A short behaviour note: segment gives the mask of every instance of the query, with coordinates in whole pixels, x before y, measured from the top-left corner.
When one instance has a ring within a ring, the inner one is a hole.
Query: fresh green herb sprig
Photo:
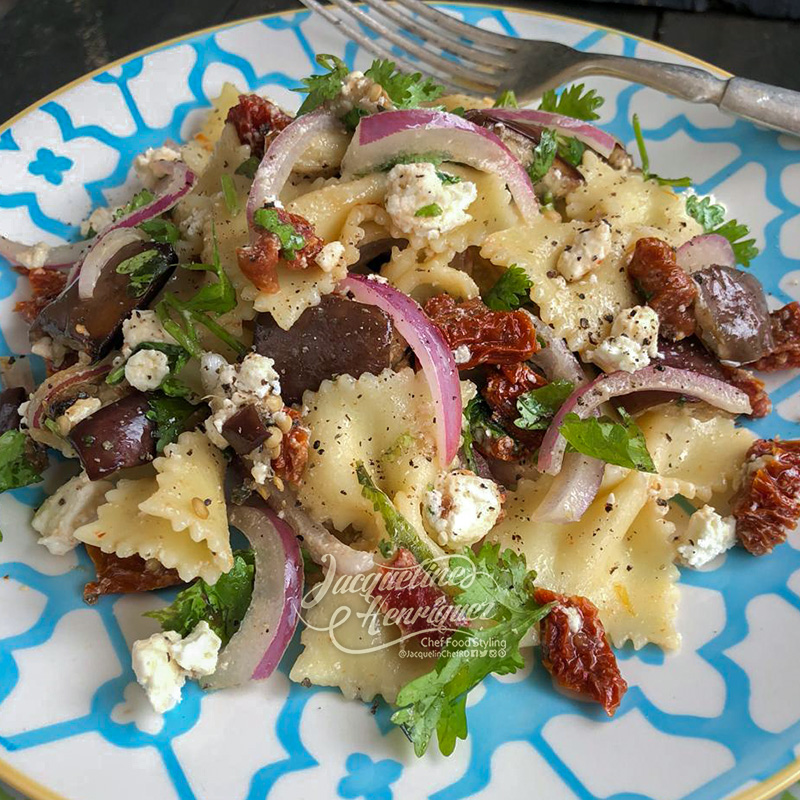
[[[316,63],[326,71],[321,74],[311,76],[302,80],[303,87],[296,90],[307,95],[305,99],[298,110],[298,116],[310,113],[328,100],[333,100],[340,92],[344,81],[350,71],[346,64],[338,57],[328,54],[317,54]]]
[[[240,209],[239,198],[233,178],[230,174],[224,173],[220,178],[221,187],[224,201],[229,214],[233,217],[238,216]]]
[[[37,483],[42,479],[38,467],[31,458],[31,452],[32,444],[28,436],[20,430],[6,430],[0,437],[0,493]]]
[[[295,259],[298,252],[306,246],[306,240],[292,225],[281,220],[275,208],[263,208],[256,211],[254,215],[254,222],[258,226],[277,236],[280,242],[280,253],[283,258],[290,261]]]
[[[504,90],[497,98],[493,106],[495,108],[519,108],[519,104],[514,91],[512,90]]]
[[[438,170],[436,170],[436,175],[439,179],[443,185],[453,185],[461,183],[462,179],[458,176]]]
[[[376,485],[362,462],[357,462],[356,467],[356,474],[358,481],[362,488],[362,496],[373,504],[373,509],[381,515],[390,541],[395,548],[402,547],[411,551],[420,565],[431,561],[434,556],[428,544],[424,542],[412,525],[403,515],[398,512],[387,495]]]
[[[128,276],[127,292],[133,297],[139,298],[146,294],[156,279],[170,269],[171,265],[169,256],[158,249],[153,248],[144,251],[121,262],[116,268],[116,273]]]
[[[750,232],[748,226],[735,220],[725,221],[725,210],[722,205],[713,203],[710,197],[700,197],[690,193],[686,198],[686,212],[702,225],[705,233],[712,233],[724,236],[731,243],[737,263],[749,268],[752,260],[758,255],[759,251],[755,244],[755,238],[744,239]]]
[[[437,203],[431,203],[417,209],[415,213],[415,217],[426,218],[430,218],[440,216],[443,214],[443,208]]]
[[[545,91],[538,109],[586,121],[592,121],[600,118],[596,112],[604,103],[604,98],[598,95],[594,89],[584,91],[585,87],[582,83],[564,88],[560,93],[552,90]]]
[[[208,408],[203,405],[194,405],[182,397],[170,395],[164,392],[148,393],[147,399],[149,408],[145,416],[155,424],[156,452],[161,453],[167,445],[175,442],[181,433],[188,429],[195,419],[199,421],[201,413]]]
[[[522,267],[512,264],[486,293],[483,298],[484,303],[491,309],[497,311],[515,311],[530,300],[530,290],[533,285],[529,277]]]
[[[572,382],[560,378],[542,387],[530,391],[517,398],[516,406],[520,416],[514,423],[517,427],[527,430],[543,430],[548,428],[553,417],[564,402],[576,388]]]
[[[145,188],[136,193],[130,201],[125,205],[118,208],[113,214],[114,221],[118,220],[151,203],[156,197],[150,190]]]
[[[642,173],[645,180],[655,180],[659,185],[683,188],[691,186],[691,178],[687,177],[675,178],[664,178],[654,173],[650,172],[650,163],[638,115],[634,113],[632,123],[636,142],[642,165]]]
[[[605,418],[592,418],[582,419],[575,413],[568,413],[560,427],[560,432],[567,441],[571,449],[611,464],[646,472],[655,473],[656,469],[649,452],[643,432],[628,414],[622,408],[618,409],[622,422],[618,422]]]
[[[224,647],[237,631],[249,607],[252,595],[255,572],[255,562],[252,550],[234,550],[234,564],[229,572],[222,574],[215,584],[210,585],[200,578],[178,594],[172,604],[165,608],[145,613],[145,616],[158,620],[164,630],[172,630],[183,636],[188,635],[200,621],[206,621],[211,629],[221,638]]]
[[[204,285],[188,300],[181,300],[172,293],[165,293],[162,299],[156,306],[155,310],[159,320],[166,331],[193,357],[201,357],[203,350],[199,341],[197,324],[204,327],[238,354],[243,355],[247,348],[213,319],[210,315],[219,316],[233,309],[236,304],[236,296],[234,287],[221,265],[215,229],[212,226],[213,264],[181,264],[184,269],[212,272],[216,278],[215,282]]]
[[[491,408],[481,397],[477,396],[469,401],[463,410],[463,418],[461,446],[469,468],[474,472],[478,471],[474,448],[476,440],[481,441],[487,438],[501,438],[507,435],[503,428],[493,421]]]
[[[160,216],[141,223],[138,227],[152,238],[156,242],[174,245],[180,238],[180,232],[176,225]]]
[[[551,168],[559,149],[558,135],[553,131],[548,129],[543,129],[539,143],[533,149],[531,163],[528,165],[527,170],[532,183],[536,183],[542,179]]]
[[[260,159],[256,156],[251,156],[240,164],[235,171],[235,174],[244,176],[252,180],[254,178],[260,164]]]
[[[503,675],[514,673],[524,665],[519,645],[524,635],[550,611],[550,605],[538,605],[532,596],[535,573],[527,569],[525,558],[508,549],[501,553],[499,545],[484,543],[476,555],[468,548],[451,559],[452,570],[464,570],[465,560],[471,566],[461,584],[461,591],[454,598],[454,603],[464,608],[482,608],[480,624],[458,629],[452,634],[432,670],[406,684],[397,695],[398,709],[390,719],[402,727],[412,742],[417,756],[424,755],[435,733],[440,751],[446,756],[452,753],[458,739],[466,739],[468,732],[466,713],[467,694],[490,674]]]

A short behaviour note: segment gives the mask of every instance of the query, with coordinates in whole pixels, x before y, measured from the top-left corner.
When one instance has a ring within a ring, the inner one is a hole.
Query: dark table
[[[0,0],[0,122],[62,85],[106,63],[156,43],[198,29],[249,16],[299,7],[294,0],[63,0]],[[565,2],[534,0],[512,2],[508,4],[577,17],[659,41],[711,62],[738,75],[800,90],[800,21],[761,18],[733,10],[721,0],[711,1],[712,10],[700,13],[594,2]]]

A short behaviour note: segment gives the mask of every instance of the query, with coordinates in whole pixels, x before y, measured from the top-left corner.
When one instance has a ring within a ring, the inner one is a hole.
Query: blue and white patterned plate
[[[408,799],[431,797],[440,800],[525,794],[543,800],[674,800],[767,799],[798,776],[800,751],[800,535],[763,560],[733,552],[722,569],[684,574],[680,622],[685,641],[681,654],[665,656],[657,648],[621,652],[621,667],[631,687],[614,719],[556,693],[540,666],[503,679],[490,679],[470,696],[470,737],[448,760],[432,753],[418,762],[386,710],[343,701],[337,692],[303,688],[288,681],[289,653],[280,672],[263,684],[206,696],[192,685],[180,706],[162,718],[150,712],[130,670],[129,645],[152,632],[155,623],[142,617],[153,597],[105,597],[92,609],[82,604],[81,589],[91,571],[83,555],[55,558],[38,546],[28,520],[44,493],[37,487],[0,496],[0,741],[0,777],[33,797],[83,800],[316,798]],[[70,239],[93,205],[118,199],[136,153],[166,140],[187,138],[224,81],[264,92],[284,105],[297,104],[291,89],[312,69],[315,52],[332,52],[363,68],[369,58],[303,11],[254,20],[199,33],[130,58],[68,87],[0,128],[0,233],[27,241]],[[632,142],[631,114],[640,114],[656,172],[693,175],[700,193],[712,192],[752,228],[763,252],[753,267],[777,305],[800,296],[800,143],[622,81],[592,80],[606,100],[600,123],[624,141]],[[448,5],[450,12],[473,24],[513,35],[559,40],[585,50],[688,63],[689,57],[631,37],[564,19],[492,7]],[[800,408],[798,370],[769,379],[776,412],[753,427],[764,435],[798,436]],[[12,314],[15,290],[25,282],[0,264],[0,352],[26,352],[27,336]]]

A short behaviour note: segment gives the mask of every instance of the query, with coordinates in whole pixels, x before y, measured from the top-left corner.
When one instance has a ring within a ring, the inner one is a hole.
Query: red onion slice
[[[452,353],[440,331],[430,320],[415,301],[383,280],[354,275],[350,275],[338,285],[341,290],[352,294],[356,301],[378,307],[389,315],[398,331],[406,340],[419,361],[431,392],[435,410],[437,448],[441,466],[446,468],[456,456],[460,444],[462,420],[462,404],[458,370]]]
[[[532,222],[539,214],[538,203],[528,173],[519,161],[495,134],[459,116],[440,111],[424,109],[389,111],[362,118],[342,161],[342,176],[372,171],[402,154],[415,154],[431,152],[442,153],[447,160],[463,163],[483,171],[495,173],[504,179],[525,221]]]
[[[303,586],[303,569],[301,552],[295,535],[289,526],[264,505],[257,506],[234,506],[229,513],[229,522],[239,529],[249,540],[255,554],[255,578],[251,603],[239,629],[223,650],[214,673],[202,681],[203,689],[221,689],[241,685],[251,679],[258,680],[267,678],[273,673],[289,644],[297,626]]]
[[[726,238],[718,234],[705,234],[694,237],[679,247],[676,253],[676,259],[678,266],[690,273],[713,265],[720,266],[735,267],[736,261],[732,246]]]
[[[530,109],[488,109],[481,113],[499,121],[523,122],[540,127],[551,129],[566,136],[576,138],[605,158],[609,157],[618,143],[613,136],[598,128],[584,121],[550,112]]]
[[[305,548],[314,562],[327,569],[334,565],[336,574],[356,575],[370,571],[376,564],[372,553],[356,550],[342,542],[323,526],[315,522],[300,505],[296,497],[288,490],[280,491],[272,484],[268,494],[264,498],[270,507],[283,519],[288,523],[302,541]]]
[[[602,482],[605,466],[602,461],[577,453],[565,454],[563,468],[532,515],[535,521],[557,524],[564,524],[580,520],[595,498]],[[563,379],[571,381],[577,388],[588,382],[579,362],[561,338],[555,335],[549,326],[537,318],[533,317],[538,336],[547,344],[532,357],[533,362],[540,366],[549,380]]]
[[[574,412],[582,419],[587,418],[602,404],[612,398],[626,395],[645,390],[673,392],[700,399],[722,410],[735,414],[750,413],[751,407],[747,395],[729,384],[692,371],[662,366],[650,366],[632,373],[622,371],[600,376],[590,383],[576,390],[564,403],[554,417],[541,444],[538,462],[539,471],[555,475],[561,470],[567,440],[560,433],[560,428],[567,414]]]
[[[43,426],[43,418],[46,414],[47,408],[54,402],[67,390],[78,385],[87,383],[96,384],[111,370],[111,365],[107,363],[88,367],[79,364],[56,373],[45,380],[31,397],[25,416],[27,426],[32,429],[37,429]]]
[[[328,111],[320,109],[309,114],[298,117],[279,133],[269,146],[258,168],[248,197],[247,210],[249,225],[253,227],[253,215],[269,201],[277,198],[289,178],[294,164],[308,148],[313,137],[329,132],[339,132],[343,130],[343,124]]]
[[[56,246],[50,249],[44,264],[46,268],[59,269],[70,268],[87,256],[111,232],[120,228],[134,228],[146,221],[162,214],[171,209],[194,185],[195,175],[183,161],[158,161],[161,170],[168,181],[155,198],[148,204],[114,221],[97,236],[88,240]],[[18,243],[4,237],[0,237],[0,254],[16,265],[24,266],[21,260],[32,253],[35,246]]]
[[[78,294],[81,299],[87,299],[92,297],[98,280],[104,268],[112,257],[125,246],[148,239],[147,235],[137,228],[118,228],[113,229],[99,237],[94,245],[86,255],[79,269],[78,286]]]

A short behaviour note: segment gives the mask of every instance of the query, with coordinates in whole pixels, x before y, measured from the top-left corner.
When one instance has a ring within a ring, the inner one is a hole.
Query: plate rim
[[[181,43],[198,36],[236,27],[252,22],[308,11],[304,7],[246,17],[191,31],[130,53],[82,75],[56,89],[25,107],[0,125],[0,134],[32,112],[78,85],[127,62],[134,58],[145,56]],[[497,3],[479,2],[473,5],[575,24],[629,38],[652,46],[659,50],[684,58],[705,69],[722,77],[735,77],[729,71],[674,47],[613,27],[585,21],[571,16]],[[792,762],[769,777],[735,795],[731,800],[768,800],[800,781],[800,756]],[[53,791],[0,758],[0,778],[8,785],[24,794],[31,800],[68,800],[63,796]],[[433,0],[437,5],[460,6],[464,4],[461,0]]]

